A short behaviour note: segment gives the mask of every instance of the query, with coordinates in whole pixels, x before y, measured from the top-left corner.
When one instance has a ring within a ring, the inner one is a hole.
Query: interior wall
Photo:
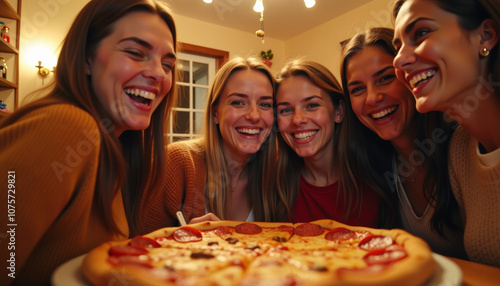
[[[178,40],[182,42],[222,50],[229,51],[230,57],[238,55],[259,55],[262,50],[272,49],[274,56],[272,70],[276,73],[280,70],[284,62],[290,58],[303,57],[320,62],[332,70],[338,76],[340,49],[338,42],[369,26],[391,26],[390,9],[393,0],[375,0],[358,8],[304,33],[300,34],[289,40],[283,41],[265,37],[265,44],[253,33],[245,32],[205,22],[179,15],[174,15],[178,32]],[[28,94],[43,86],[42,79],[37,73],[35,66],[38,60],[42,60],[42,64],[50,68],[55,65],[59,47],[66,33],[77,14],[89,0],[52,0],[48,1],[22,1],[20,58],[19,103],[21,105],[37,97],[26,98]],[[45,86],[52,78],[52,73],[43,81]]]
[[[285,42],[285,53],[287,56],[286,60],[295,57],[301,57],[321,63],[331,70],[340,82],[340,59],[341,55],[340,42],[351,37],[357,33],[373,27],[393,27],[391,13],[394,0],[374,0],[368,3],[299,35]]]

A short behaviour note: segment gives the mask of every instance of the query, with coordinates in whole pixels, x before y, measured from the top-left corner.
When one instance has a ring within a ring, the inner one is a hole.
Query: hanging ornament
[[[260,19],[261,25],[261,29],[260,29],[256,31],[256,35],[262,39],[262,43],[264,44],[265,43],[264,38],[265,33],[264,30],[264,25],[263,23],[264,19],[263,15],[263,11],[262,10]]]

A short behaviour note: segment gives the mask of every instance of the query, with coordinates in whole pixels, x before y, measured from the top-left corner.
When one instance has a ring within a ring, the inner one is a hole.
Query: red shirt
[[[339,191],[338,181],[331,185],[318,187],[310,184],[301,175],[300,182],[300,188],[292,214],[292,223],[304,222],[308,222],[321,219],[332,219],[345,224],[355,226],[377,227],[379,202],[376,193],[370,188],[362,188],[363,196],[361,203],[361,212],[359,212],[359,207],[352,208],[350,217],[345,220],[344,217],[347,210],[347,206],[343,205],[344,196]],[[340,201],[337,207],[337,201]],[[357,199],[354,196],[354,201]]]

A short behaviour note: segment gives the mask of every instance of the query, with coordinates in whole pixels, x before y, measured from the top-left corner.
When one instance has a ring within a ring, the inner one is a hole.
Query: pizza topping
[[[193,251],[190,257],[194,259],[209,259],[214,258],[214,255],[210,253],[205,252],[200,250],[197,250]]]
[[[231,235],[232,233],[233,228],[228,226],[220,226],[212,230],[216,235],[221,236]]]
[[[281,242],[286,242],[287,240],[286,238],[277,236],[274,236],[273,239],[274,241]]]
[[[228,237],[227,239],[226,237],[226,241],[230,244],[235,244],[240,241],[236,238],[232,237]]]
[[[359,248],[369,251],[384,249],[393,244],[394,243],[392,238],[388,236],[376,235],[371,235],[373,236],[369,236],[362,240],[359,244]]]
[[[254,250],[259,249],[261,248],[257,245],[249,245],[245,247],[245,249]]]
[[[250,234],[248,235],[258,234],[262,232],[262,228],[256,224],[252,223],[241,223],[235,227],[236,232],[240,233],[241,234]]]
[[[145,248],[157,248],[162,246],[156,241],[150,238],[141,236],[137,236],[133,238],[132,237],[130,244],[132,246],[137,246]]]
[[[193,242],[200,241],[202,240],[202,236],[201,232],[196,229],[193,228],[188,226],[184,226],[180,228],[179,228],[173,232],[173,237],[175,241],[180,242]]]
[[[372,251],[366,254],[363,259],[368,265],[381,264],[387,264],[395,262],[407,257],[406,251],[401,247],[392,248],[383,249]]]
[[[294,234],[300,236],[317,236],[323,233],[323,229],[320,225],[309,223],[305,223],[296,227],[294,231]]]
[[[218,245],[220,244],[216,241],[210,241],[210,243],[209,241],[207,245],[209,246]]]
[[[322,266],[313,266],[309,269],[313,271],[324,272],[328,271],[328,269],[326,267]]]
[[[330,230],[325,236],[325,239],[335,242],[340,242],[349,240],[355,237],[356,233],[353,231],[346,228],[341,227]]]
[[[112,256],[120,256],[124,255],[137,256],[146,254],[149,252],[144,248],[139,246],[125,245],[115,245],[110,248],[109,253]]]

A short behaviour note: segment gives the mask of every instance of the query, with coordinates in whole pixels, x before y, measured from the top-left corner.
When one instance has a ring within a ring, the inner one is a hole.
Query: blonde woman
[[[207,220],[273,221],[278,219],[277,214],[279,196],[274,190],[274,174],[276,162],[276,146],[268,142],[273,142],[275,134],[272,130],[274,121],[273,104],[273,94],[275,81],[268,67],[264,65],[260,59],[237,57],[228,61],[217,73],[208,94],[203,136],[198,139],[173,143],[168,146],[169,163],[164,188],[155,193],[148,202],[149,206],[158,205],[164,206],[164,212],[146,212],[141,220],[152,230],[162,227],[177,225],[176,212],[180,210],[188,222],[195,218],[192,222]]]

